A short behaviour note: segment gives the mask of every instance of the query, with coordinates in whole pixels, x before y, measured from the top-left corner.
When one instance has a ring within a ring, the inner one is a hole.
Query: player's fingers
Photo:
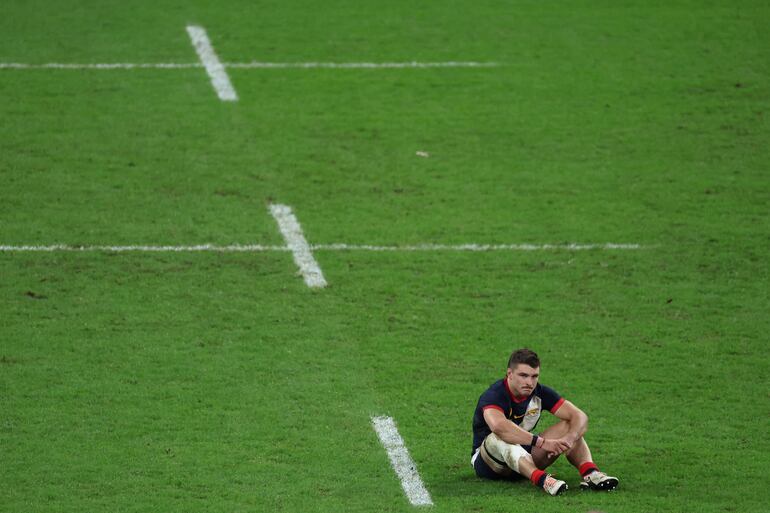
[[[549,450],[549,455],[550,457],[554,457],[562,454],[564,451],[563,447],[561,447],[559,443],[554,443],[552,448],[550,452]]]
[[[558,455],[564,452],[565,449],[562,442],[559,440],[553,440],[552,443],[551,449],[552,453]]]

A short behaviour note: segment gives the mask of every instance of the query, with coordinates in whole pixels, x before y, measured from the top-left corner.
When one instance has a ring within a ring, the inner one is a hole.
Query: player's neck
[[[511,398],[516,402],[521,402],[528,398],[532,394],[519,395],[514,392],[510,382],[506,375],[505,381],[505,385]]]

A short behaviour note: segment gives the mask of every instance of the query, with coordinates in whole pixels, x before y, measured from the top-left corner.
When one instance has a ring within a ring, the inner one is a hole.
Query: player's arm
[[[505,417],[503,413],[497,409],[493,408],[486,408],[483,412],[484,419],[491,431],[506,443],[517,445],[526,445],[531,443],[532,439],[532,434],[521,428]]]
[[[584,412],[569,401],[565,400],[554,414],[558,418],[569,424],[569,431],[565,437],[572,445],[584,435],[587,430],[588,424],[588,417]]]
[[[485,421],[493,433],[506,443],[517,445],[530,445],[533,441],[533,435],[506,418],[502,412],[494,408],[486,408],[483,413]],[[538,447],[542,448],[550,453],[560,454],[570,449],[572,445],[562,440],[546,440],[541,438],[538,443]]]

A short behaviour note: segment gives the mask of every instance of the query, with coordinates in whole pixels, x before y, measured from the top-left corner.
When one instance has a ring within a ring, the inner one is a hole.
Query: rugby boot
[[[543,486],[544,491],[548,493],[553,496],[559,495],[568,489],[567,484],[563,481],[557,479],[548,474],[545,479]]]
[[[618,478],[606,475],[605,473],[598,471],[594,471],[584,477],[580,485],[581,490],[609,491],[614,489],[618,486],[619,482]]]

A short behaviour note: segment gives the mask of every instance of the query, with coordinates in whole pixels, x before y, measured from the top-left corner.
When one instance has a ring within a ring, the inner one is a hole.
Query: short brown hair
[[[513,352],[510,357],[508,363],[508,368],[513,369],[519,364],[522,363],[528,365],[533,368],[537,368],[540,367],[540,361],[538,355],[533,351],[526,348],[522,348]]]

